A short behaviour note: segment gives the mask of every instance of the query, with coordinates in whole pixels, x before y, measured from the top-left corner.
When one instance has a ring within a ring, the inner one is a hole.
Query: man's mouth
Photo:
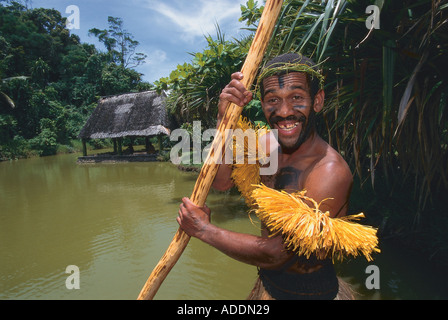
[[[304,116],[300,116],[302,117],[291,117],[285,118],[275,117],[273,118],[271,123],[280,130],[285,133],[289,133],[295,130],[301,124],[306,122],[306,117]]]
[[[297,127],[300,123],[301,122],[296,122],[294,123],[276,123],[276,124],[281,130],[286,131],[291,131]]]

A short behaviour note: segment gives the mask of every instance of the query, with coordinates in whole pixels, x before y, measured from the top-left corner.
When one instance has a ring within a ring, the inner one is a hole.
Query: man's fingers
[[[241,107],[245,106],[244,105],[244,96],[236,97],[238,96],[228,93],[224,93],[223,91],[220,96],[221,101],[224,101],[228,103],[232,103]],[[220,106],[223,109],[228,106],[226,105],[228,104],[224,104]],[[225,111],[226,110],[220,110],[223,114]]]
[[[182,208],[179,208],[178,215],[177,219],[182,219],[182,217],[184,213],[182,212]]]
[[[183,216],[183,212],[182,214],[181,209],[179,209],[178,216],[177,218],[176,216],[176,220],[180,226],[181,225],[182,225]]]
[[[233,79],[229,84],[228,84],[224,90],[229,88],[233,88],[237,90],[241,95],[245,95],[243,94],[248,91],[246,87],[243,84],[243,83],[238,80]]]
[[[248,91],[241,81],[245,77],[241,72],[237,72],[231,75],[231,80],[227,86],[223,89],[220,95],[220,102],[218,106],[219,111],[218,120],[222,118],[225,112],[225,108],[227,107],[228,103],[232,103],[238,106],[243,107],[249,103],[252,99],[252,92]]]
[[[245,88],[241,89],[239,89],[235,87],[227,86],[222,92],[220,96],[220,100],[222,101],[224,100],[235,104],[241,107],[245,106],[252,98],[252,93],[249,91],[245,90]]]
[[[246,91],[245,94],[245,101],[244,99],[245,104],[247,104],[252,100],[253,96],[252,92],[248,91]]]
[[[189,198],[185,197],[182,200],[182,204],[180,204],[185,206],[184,208],[189,211],[193,210],[197,208],[200,208],[192,202]]]
[[[236,72],[231,75],[231,79],[242,80],[244,78],[244,74],[241,72]]]
[[[182,199],[182,202],[180,210],[193,211],[191,210],[199,209],[203,211],[208,215],[210,215],[211,211],[209,207],[206,205],[205,205],[202,207],[200,207],[194,204],[189,198],[186,197]],[[183,212],[182,213],[183,215]]]

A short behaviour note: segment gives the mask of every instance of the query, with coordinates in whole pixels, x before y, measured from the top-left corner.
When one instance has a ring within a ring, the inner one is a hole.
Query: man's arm
[[[319,209],[323,212],[329,211],[332,218],[345,216],[347,214],[350,195],[353,182],[353,176],[348,166],[343,159],[335,161],[329,161],[323,164],[316,166],[315,170],[309,175],[305,184],[305,189],[308,191],[306,195],[319,203],[324,200]]]
[[[220,100],[218,106],[218,118],[217,127],[218,127],[223,117],[227,107],[228,103],[233,103],[241,107],[243,107],[252,100],[252,93],[246,89],[242,83],[240,82],[243,78],[243,74],[239,72],[232,74],[230,83],[223,89],[220,95]],[[234,186],[231,176],[232,170],[229,166],[225,164],[221,164],[212,185],[213,188],[220,191],[225,191],[229,189]]]
[[[228,190],[234,186],[233,180],[232,180],[231,176],[232,172],[232,168],[229,166],[225,164],[220,164],[217,173],[214,180],[212,184],[212,187],[216,190],[220,191],[224,191]]]
[[[179,216],[177,220],[181,228],[190,236],[195,237],[219,250],[232,258],[245,263],[267,269],[275,269],[281,266],[291,257],[291,253],[286,250],[281,236],[273,237],[261,237],[253,235],[234,232],[218,227],[210,222],[210,210],[207,208],[200,208],[194,205],[188,198],[183,198],[179,211]]]

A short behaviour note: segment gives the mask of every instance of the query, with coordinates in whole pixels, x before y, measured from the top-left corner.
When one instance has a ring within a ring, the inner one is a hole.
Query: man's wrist
[[[212,231],[216,228],[211,222],[204,224],[203,228],[197,233],[195,237],[200,240],[206,243],[209,243],[210,237],[210,235],[215,231]]]

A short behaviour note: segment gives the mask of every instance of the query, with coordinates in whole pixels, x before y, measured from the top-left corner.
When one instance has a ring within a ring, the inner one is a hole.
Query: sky
[[[140,43],[136,51],[147,55],[146,63],[135,69],[143,75],[143,81],[152,82],[166,76],[180,64],[191,61],[192,57],[189,53],[202,52],[206,46],[205,35],[216,36],[216,24],[218,24],[226,39],[241,38],[246,31],[242,30],[246,25],[238,21],[241,15],[240,4],[245,4],[247,0],[120,0],[32,0],[30,8],[53,8],[61,12],[63,17],[69,17],[75,12],[67,7],[75,5],[79,10],[79,28],[71,29],[71,32],[78,35],[83,43],[93,43],[100,51],[105,51],[105,47],[97,41],[95,37],[87,35],[90,28],[108,29],[108,16],[118,17],[122,19],[126,30]]]

